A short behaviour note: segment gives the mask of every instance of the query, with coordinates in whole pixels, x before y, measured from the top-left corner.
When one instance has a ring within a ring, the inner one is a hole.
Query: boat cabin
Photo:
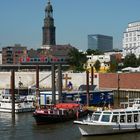
[[[125,111],[121,109],[115,109],[117,110],[109,111],[97,111],[93,113],[90,119],[89,120],[89,115],[87,120],[90,121],[88,120],[95,122],[110,123],[135,123],[140,122],[140,110],[125,110]]]

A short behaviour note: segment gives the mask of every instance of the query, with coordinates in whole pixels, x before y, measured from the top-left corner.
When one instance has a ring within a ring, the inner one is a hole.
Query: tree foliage
[[[95,64],[94,65],[95,68],[97,72],[100,70],[101,64],[99,60],[96,60]]]
[[[72,49],[71,50],[68,55],[69,55],[69,63],[72,69],[77,72],[81,72],[84,71],[84,67],[83,66],[87,61],[86,53],[85,55],[83,52],[79,52],[76,48],[74,48]]]
[[[116,72],[118,69],[118,64],[116,60],[114,59],[110,61],[110,72]]]
[[[137,60],[137,66],[140,66],[140,54],[139,57]]]
[[[138,62],[136,57],[135,54],[129,54],[128,56],[127,54],[124,60],[124,67],[137,67],[138,66],[137,63],[138,65],[137,61]]]
[[[88,49],[86,51],[87,55],[93,55],[91,54],[96,55],[102,55],[104,53],[98,50],[94,50]]]

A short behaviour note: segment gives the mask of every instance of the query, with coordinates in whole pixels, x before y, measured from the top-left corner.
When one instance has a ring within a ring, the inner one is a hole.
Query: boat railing
[[[60,115],[69,116],[70,115],[71,116],[77,113],[77,111],[81,111],[79,110],[70,109],[56,108],[43,108],[45,109],[39,108],[41,109],[37,109],[36,112],[37,113],[44,114],[53,115],[57,115],[62,116]]]

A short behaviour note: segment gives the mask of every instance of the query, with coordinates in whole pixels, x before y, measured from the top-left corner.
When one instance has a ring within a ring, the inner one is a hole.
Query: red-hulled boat
[[[33,116],[35,119],[37,124],[46,124],[62,122],[71,120],[82,117],[86,115],[87,115],[88,111],[87,109],[79,104],[73,103],[60,103],[53,106],[41,109],[36,109],[34,113],[33,112]]]

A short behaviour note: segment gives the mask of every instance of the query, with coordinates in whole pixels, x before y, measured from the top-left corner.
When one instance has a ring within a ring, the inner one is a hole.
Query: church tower
[[[54,45],[56,44],[55,39],[55,29],[53,15],[53,10],[52,6],[50,2],[50,0],[49,0],[47,5],[45,9],[45,15],[44,22],[44,26],[42,27],[43,31],[43,40],[42,42],[43,48],[50,48],[52,44],[53,45]]]

